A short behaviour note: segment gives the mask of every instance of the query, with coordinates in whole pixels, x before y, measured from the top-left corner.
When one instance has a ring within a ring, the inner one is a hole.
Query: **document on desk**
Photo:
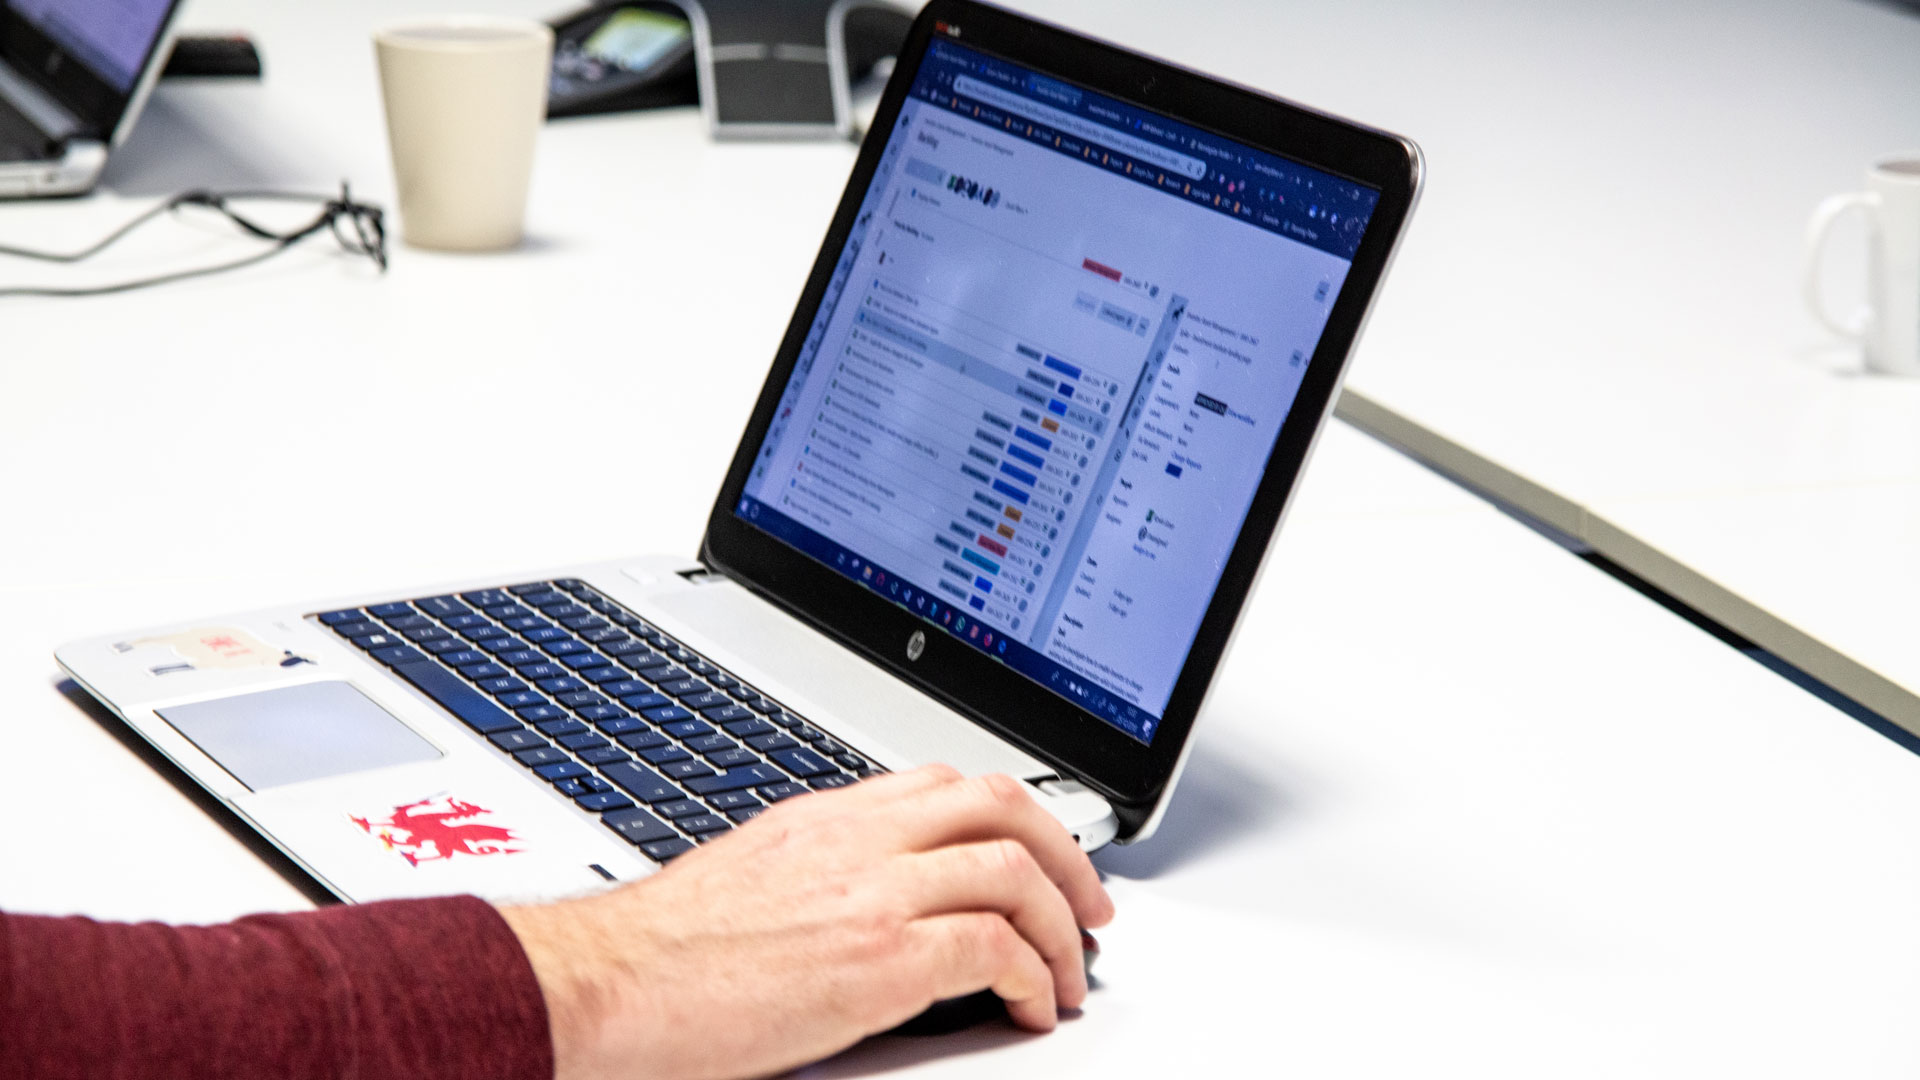
[[[1035,140],[1016,120],[987,125],[930,101],[908,101],[866,215],[857,225],[829,297],[746,491],[755,498],[849,548],[864,551],[922,589],[1152,714],[1164,707],[1186,656],[1168,640],[1187,641],[1198,625],[1349,265],[1345,258],[1277,230],[1255,229],[1199,198],[1168,198],[1208,174],[1208,163],[1091,123],[1076,155]],[[1132,172],[1149,149],[1159,181],[1148,187]]]

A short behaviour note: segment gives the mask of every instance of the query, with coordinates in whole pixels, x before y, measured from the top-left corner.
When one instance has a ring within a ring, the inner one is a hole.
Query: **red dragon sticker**
[[[414,866],[424,862],[450,859],[457,855],[481,856],[514,854],[522,849],[510,845],[519,839],[510,829],[473,820],[492,813],[483,807],[442,795],[395,807],[390,816],[383,820],[350,815],[349,820]]]

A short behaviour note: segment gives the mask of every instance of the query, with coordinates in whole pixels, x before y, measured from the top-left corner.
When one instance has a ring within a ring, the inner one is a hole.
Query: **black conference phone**
[[[699,103],[695,32],[686,9],[668,0],[614,0],[568,14],[552,21],[556,38],[547,114],[552,118]],[[849,77],[856,82],[871,73],[879,62],[896,54],[912,21],[909,13],[889,6],[862,5],[849,9],[845,18],[843,40]],[[757,7],[764,7],[769,23],[788,22],[798,6],[779,0],[761,0],[759,5],[732,0],[708,16],[710,24],[721,20],[729,31],[744,16],[750,25]],[[754,107],[749,94],[729,104],[729,116]],[[823,17],[817,40],[825,41],[827,30]]]

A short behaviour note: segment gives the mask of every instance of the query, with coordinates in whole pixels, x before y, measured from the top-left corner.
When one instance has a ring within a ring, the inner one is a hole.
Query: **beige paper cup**
[[[376,32],[374,38],[396,183],[402,238],[410,245],[433,249],[467,251],[501,250],[521,241],[536,138],[544,120],[553,41],[551,29],[536,21],[482,16],[449,16],[397,24]]]

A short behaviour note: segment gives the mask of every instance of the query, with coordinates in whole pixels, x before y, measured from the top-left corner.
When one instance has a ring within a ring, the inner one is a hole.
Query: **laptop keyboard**
[[[664,862],[749,820],[775,802],[814,790],[844,786],[879,771],[868,759],[576,579],[560,579],[326,612],[317,619],[441,705],[494,746],[656,861]]]

